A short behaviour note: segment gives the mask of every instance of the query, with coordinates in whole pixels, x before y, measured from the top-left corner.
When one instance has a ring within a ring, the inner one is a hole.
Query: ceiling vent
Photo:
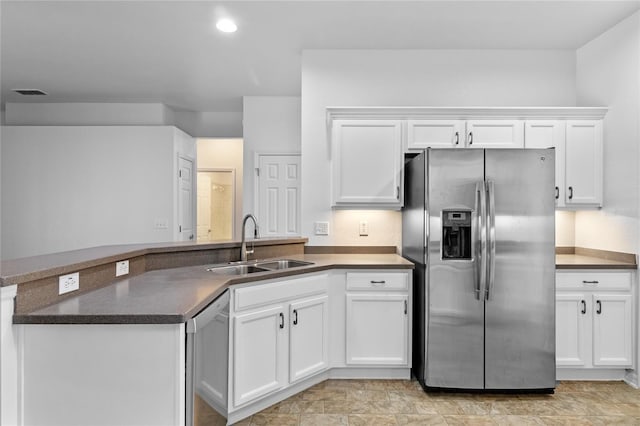
[[[14,89],[13,91],[22,95],[29,96],[45,96],[48,94],[38,89]]]

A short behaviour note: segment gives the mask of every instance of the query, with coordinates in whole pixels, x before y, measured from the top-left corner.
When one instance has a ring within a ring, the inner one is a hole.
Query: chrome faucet
[[[254,238],[257,239],[259,238],[259,226],[256,219],[254,215],[248,214],[243,218],[242,231],[241,254],[241,261],[247,261],[247,254],[254,254],[253,242],[250,250],[248,251],[246,247],[245,234],[246,224],[249,218],[253,220],[254,226]]]

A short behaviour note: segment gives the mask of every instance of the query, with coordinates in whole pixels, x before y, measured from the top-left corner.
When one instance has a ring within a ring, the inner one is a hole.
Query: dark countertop
[[[577,254],[556,254],[556,270],[569,269],[629,269],[633,270],[637,269],[637,263],[632,262],[608,259],[601,257],[590,256]]]
[[[413,269],[412,263],[395,254],[305,254],[285,256],[289,258],[313,262],[313,265],[284,270],[257,273],[238,276],[224,276],[206,272],[207,265],[195,266],[151,271],[115,282],[99,289],[70,298],[50,306],[29,313],[13,315],[14,324],[175,324],[185,322],[194,316],[225,291],[230,285],[333,269]]]
[[[231,248],[240,248],[241,241],[220,241],[218,242],[197,243],[191,242],[177,242],[115,245],[95,247],[2,261],[0,265],[0,285],[5,286],[27,282],[52,276],[62,275],[82,269],[153,253],[174,253],[212,249]],[[256,246],[298,243],[306,243],[309,239],[301,237],[299,238],[263,238],[250,241]]]

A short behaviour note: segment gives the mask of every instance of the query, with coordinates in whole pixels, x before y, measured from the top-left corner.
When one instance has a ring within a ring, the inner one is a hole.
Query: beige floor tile
[[[611,424],[640,425],[640,390],[635,389],[622,382],[575,381],[559,383],[554,394],[484,394],[470,393],[424,392],[416,380],[331,380],[322,382],[239,423],[240,426],[259,425],[367,425],[477,425],[606,425]],[[219,426],[219,416],[199,398],[196,402],[196,414],[201,421],[198,426]]]
[[[251,426],[298,426],[300,422],[300,416],[296,414],[271,414],[259,413],[251,417]]]
[[[398,425],[407,426],[446,426],[447,424],[445,420],[441,415],[431,414],[400,414],[395,416]]]
[[[333,426],[348,425],[348,416],[341,414],[302,414],[300,417],[300,426]]]
[[[348,415],[348,422],[349,426],[394,426],[398,424],[394,415],[389,415],[360,414]]]

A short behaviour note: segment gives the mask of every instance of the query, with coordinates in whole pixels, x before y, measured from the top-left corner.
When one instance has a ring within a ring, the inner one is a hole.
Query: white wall
[[[240,229],[243,211],[243,198],[244,186],[242,177],[244,168],[243,159],[243,139],[197,139],[197,169],[204,169],[222,168],[231,169],[235,169],[236,182],[235,197],[235,207],[233,239],[240,239]]]
[[[190,135],[200,137],[242,137],[242,112],[218,112],[206,111],[202,112],[176,109],[161,103],[35,103],[31,103],[7,103],[2,123],[9,125],[175,125]]]
[[[301,135],[300,121],[301,114],[299,97],[289,97],[285,96],[279,97],[245,96],[243,100],[243,123],[244,157],[245,168],[243,177],[244,183],[243,205],[245,213],[255,213],[254,199],[255,177],[255,153],[301,153],[300,139]],[[304,215],[301,220],[305,221]]]
[[[172,241],[173,237],[174,207],[173,193],[175,156],[174,151],[174,127],[168,126],[2,126],[1,178],[2,212],[2,258],[7,259],[109,244],[117,244]],[[168,229],[154,229],[157,218],[167,220]]]
[[[640,175],[638,171],[640,162],[640,11],[628,18],[577,50],[576,58],[577,92],[577,105],[603,105],[609,108],[604,124],[604,208],[600,211],[576,212],[576,246],[631,253],[637,253],[640,248],[638,220],[640,209]]]
[[[216,138],[235,138],[242,137],[242,112],[208,112],[186,111],[176,110],[174,113],[174,119],[173,124],[195,137]]]
[[[373,244],[400,245],[401,217],[400,212],[372,212],[349,214],[335,212],[330,209],[330,160],[327,139],[325,110],[327,106],[575,106],[575,51],[566,50],[309,50],[302,53],[302,234],[309,236],[311,245],[369,245]],[[360,215],[369,215],[370,237],[356,237],[357,222]],[[313,236],[313,221],[329,221],[332,232],[328,237]]]
[[[160,103],[6,103],[5,125],[40,125],[44,126],[85,125],[163,125],[172,124],[173,113],[168,107]]]

